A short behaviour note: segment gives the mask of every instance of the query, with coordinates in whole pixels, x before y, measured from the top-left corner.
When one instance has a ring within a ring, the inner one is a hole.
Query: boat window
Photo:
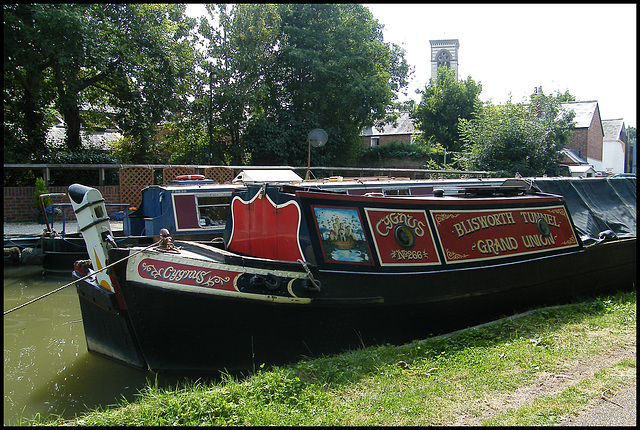
[[[208,227],[221,227],[225,225],[230,204],[230,200],[228,196],[210,197],[212,196],[198,196],[197,201],[198,217],[200,226],[205,228]]]
[[[408,188],[398,188],[396,189],[384,189],[383,191],[385,195],[390,196],[405,195],[409,195],[410,193]]]

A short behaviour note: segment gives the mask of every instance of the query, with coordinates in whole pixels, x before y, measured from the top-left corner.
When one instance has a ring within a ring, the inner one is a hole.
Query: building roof
[[[575,112],[575,128],[589,128],[593,120],[596,110],[599,110],[597,101],[585,101],[583,102],[565,102],[561,103],[562,108],[566,108]]]
[[[569,168],[572,173],[586,173],[590,171],[595,173],[595,170],[593,166],[589,165],[570,165]]]
[[[562,155],[564,155],[573,163],[581,165],[585,165],[589,164],[587,160],[579,156],[574,150],[566,148],[565,148],[560,151]]]
[[[87,147],[91,147],[101,149],[109,149],[111,143],[121,138],[122,134],[119,130],[111,129],[105,129],[101,131],[92,131],[81,129],[80,133],[82,144]],[[47,144],[55,148],[60,148],[64,146],[64,142],[66,135],[66,127],[62,124],[58,124],[49,129],[46,135],[46,140]]]
[[[394,135],[410,135],[414,133],[415,129],[413,121],[410,117],[409,112],[400,112],[398,119],[394,122],[385,124],[381,127],[372,127],[363,129],[361,133],[362,136],[371,136]]]
[[[621,136],[624,129],[624,123],[623,119],[611,119],[607,120],[602,120],[602,124],[604,133],[603,141],[622,141]]]

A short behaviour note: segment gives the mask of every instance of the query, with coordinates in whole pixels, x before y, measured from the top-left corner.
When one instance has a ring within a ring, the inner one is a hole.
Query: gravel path
[[[4,235],[15,236],[38,236],[46,229],[46,225],[37,223],[4,223]],[[65,233],[76,233],[78,230],[78,226],[77,221],[65,221]],[[111,230],[114,231],[123,230],[123,221],[110,221]],[[53,228],[57,233],[62,233],[62,221],[55,221],[53,224]]]

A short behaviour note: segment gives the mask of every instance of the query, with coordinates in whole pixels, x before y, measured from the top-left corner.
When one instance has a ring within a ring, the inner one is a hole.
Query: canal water
[[[146,384],[148,379],[152,384],[156,378],[153,372],[138,370],[91,353],[87,352],[76,288],[72,285],[4,316],[4,425],[16,425],[20,420],[33,419],[38,413],[41,417],[56,415],[69,419],[80,415],[88,410],[115,404],[123,397],[130,401],[135,400],[136,395]],[[42,278],[40,266],[24,266],[12,267],[4,266],[4,312],[72,281],[71,276]],[[159,381],[159,385],[171,384],[176,381]]]

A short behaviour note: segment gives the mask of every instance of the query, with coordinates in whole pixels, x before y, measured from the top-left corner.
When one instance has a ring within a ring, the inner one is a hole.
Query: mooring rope
[[[310,290],[320,292],[321,290],[321,282],[315,279],[308,266],[307,267],[307,263],[300,259],[298,259],[297,262],[301,263],[307,274],[308,279],[314,287],[309,287]]]
[[[164,241],[164,238],[158,241],[119,260],[106,266],[83,277],[73,281],[58,288],[33,299],[27,302],[17,306],[9,310],[5,311],[3,315],[6,315],[12,312],[35,302],[43,298],[62,290],[67,287],[94,275],[107,269],[117,264],[151,248],[160,244]]]

